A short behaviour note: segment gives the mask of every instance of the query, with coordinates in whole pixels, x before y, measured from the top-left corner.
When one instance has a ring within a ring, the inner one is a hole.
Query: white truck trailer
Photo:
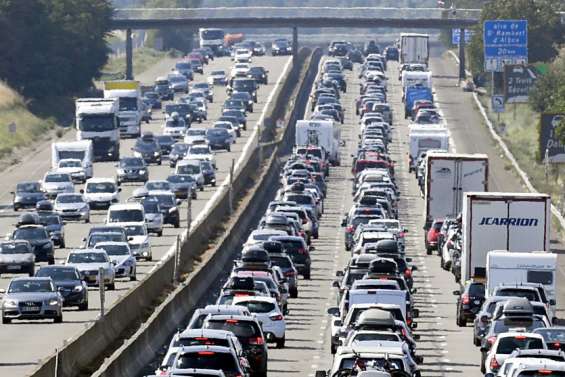
[[[313,145],[323,147],[330,156],[330,162],[334,165],[340,165],[340,155],[339,151],[341,134],[339,126],[334,122],[330,120],[300,120],[296,122],[295,141],[295,146],[302,146]]]
[[[403,33],[400,36],[400,64],[411,64],[416,63],[428,65],[429,57],[429,34]]]

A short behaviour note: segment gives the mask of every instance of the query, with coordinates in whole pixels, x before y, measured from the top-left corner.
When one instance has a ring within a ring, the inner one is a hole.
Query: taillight
[[[411,325],[413,321],[411,317],[408,317],[407,320],[407,325],[409,326]]]
[[[404,271],[404,275],[407,279],[408,278],[412,277],[412,270],[409,268],[408,268]]]
[[[526,338],[526,336],[520,335],[519,336],[515,336],[515,339],[518,340],[525,340]]]
[[[462,302],[465,306],[466,305],[470,303],[470,300],[468,294],[463,294],[462,298]]]
[[[197,352],[199,354],[197,355],[201,355],[208,356],[216,354],[214,353],[216,352],[208,351],[201,351]]]
[[[227,318],[226,323],[233,324],[239,323],[238,322],[238,320],[232,319],[228,319]]]
[[[398,234],[398,238],[404,238],[405,237],[405,233],[403,232],[399,232]]]
[[[553,342],[553,347],[556,349],[560,349],[560,342]]]
[[[538,373],[545,375],[549,375],[553,373],[553,371],[548,369],[541,369],[537,371],[539,372]]]
[[[489,344],[490,345],[492,346],[495,342],[496,340],[496,336],[492,336],[488,338],[487,341]]]
[[[263,345],[264,343],[264,339],[261,337],[254,337],[249,339],[249,344],[254,345]]]
[[[353,225],[352,227],[351,225],[347,227],[346,230],[347,233],[352,233],[353,231]]]
[[[304,248],[299,248],[298,251],[299,254],[305,254],[306,252]]]
[[[491,359],[490,366],[491,370],[496,371],[500,366],[496,359],[496,357],[494,357]]]
[[[286,277],[290,277],[295,276],[295,272],[293,271],[288,271],[284,273],[285,278]]]
[[[305,219],[303,219],[302,222],[302,224],[307,224],[307,220]]]
[[[275,315],[270,316],[270,319],[274,321],[279,321],[284,319],[283,315],[279,314]]]

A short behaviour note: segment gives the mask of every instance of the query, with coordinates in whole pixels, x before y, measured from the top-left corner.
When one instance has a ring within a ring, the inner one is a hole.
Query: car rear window
[[[261,334],[259,329],[254,322],[237,320],[212,320],[208,321],[206,328],[220,330],[231,331],[237,337],[243,339],[260,336]]]
[[[274,310],[276,306],[272,303],[267,302],[251,301],[246,301],[244,302],[240,302],[236,304],[242,306],[243,306],[248,308],[251,313],[268,313]]]
[[[232,373],[237,372],[237,367],[233,355],[229,353],[223,353],[206,350],[198,352],[194,352],[181,355],[177,359],[175,367],[183,369],[204,369],[221,370],[225,372],[230,372]]]
[[[472,296],[484,296],[485,294],[485,288],[483,284],[471,284],[469,287],[469,295]]]
[[[517,336],[513,337],[505,337],[500,340],[497,349],[496,354],[509,354],[518,348],[522,350],[527,349],[543,349],[544,345],[542,340],[538,338],[532,338],[524,336]]]
[[[500,289],[497,293],[496,296],[510,297],[512,296],[517,297],[521,297],[526,298],[530,301],[536,301],[540,302],[539,294],[537,291],[531,290],[519,289],[508,288],[504,289]]]
[[[175,342],[173,343],[173,347],[182,347],[202,345],[232,347],[227,339],[210,338],[203,336],[201,337],[193,337],[177,338]]]
[[[270,258],[272,263],[276,266],[286,269],[292,267],[292,261],[285,257],[271,256]]]

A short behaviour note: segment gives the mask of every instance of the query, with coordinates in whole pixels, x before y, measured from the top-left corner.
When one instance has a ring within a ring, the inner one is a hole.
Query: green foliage
[[[42,98],[47,96],[70,95],[77,93],[91,86],[92,78],[98,76],[101,67],[106,63],[108,50],[105,39],[110,27],[112,8],[110,0],[0,0],[0,49],[4,57],[0,61],[0,77],[27,97]]]
[[[565,113],[565,47],[562,47],[558,55],[549,66],[547,73],[539,78],[530,94],[530,105],[536,112],[543,113]]]
[[[486,3],[481,14],[481,20],[475,29],[475,35],[469,47],[470,62],[471,70],[475,73],[483,71],[483,43],[482,39],[483,31],[483,23],[485,20],[504,19],[528,19],[528,42],[529,62],[547,61],[554,57],[557,53],[557,46],[565,41],[565,28],[561,25],[560,18],[558,13],[560,5],[558,1],[550,0],[498,0]]]

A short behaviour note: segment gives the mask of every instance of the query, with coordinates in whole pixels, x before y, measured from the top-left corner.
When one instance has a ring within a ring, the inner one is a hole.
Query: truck
[[[79,140],[81,141],[65,142],[60,142],[52,143],[52,169],[55,170],[59,168],[59,162],[62,160],[67,160],[71,159],[80,160],[83,167],[86,179],[93,178],[93,145],[92,140]]]
[[[432,89],[432,73],[428,71],[427,72],[413,71],[402,71],[401,82],[403,89],[413,86],[421,86]]]
[[[461,154],[430,152],[426,156],[424,195],[426,205],[424,230],[428,230],[435,218],[456,217],[462,210],[464,192],[475,192],[488,191],[488,156],[484,154]]]
[[[526,253],[517,253],[506,250],[494,250],[487,253],[486,274],[486,295],[491,296],[495,288],[501,284],[514,284],[518,285],[526,283],[543,284],[549,300],[556,300],[556,285],[557,255],[544,251],[533,251]]]
[[[340,165],[340,152],[339,154],[340,139],[341,135],[339,126],[331,120],[298,120],[296,125],[295,138],[295,146],[304,146],[313,145],[323,147],[328,154],[330,163],[334,165]]]
[[[405,88],[403,97],[404,101],[405,109],[405,118],[411,117],[413,115],[413,107],[416,100],[427,100],[433,102],[433,95],[432,88],[422,85],[416,85],[412,86],[409,86]]]
[[[201,48],[205,47],[209,47],[215,52],[217,52],[218,48],[224,45],[225,32],[223,29],[213,28],[199,28],[199,43]]]
[[[549,250],[551,214],[551,200],[549,195],[536,193],[469,192],[465,192],[463,200],[462,219],[462,245],[461,268],[461,281],[466,281],[470,279],[484,279],[486,274],[487,253],[493,250],[509,250],[514,253]]]
[[[421,125],[415,124],[409,126],[409,170],[413,171],[416,169],[419,157],[422,153],[432,149],[447,151],[449,150],[449,142],[450,134],[448,129],[443,125]]]
[[[429,57],[429,35],[425,34],[407,33],[402,33],[400,36],[400,64],[411,64],[416,63],[428,65]]]
[[[102,98],[82,98],[75,101],[76,112],[75,114],[77,134],[77,140],[92,140],[93,154],[94,161],[118,161],[120,157],[119,105],[119,101],[115,98],[106,99]]]
[[[139,81],[129,80],[104,81],[104,99],[118,99],[119,103],[118,118],[119,116],[119,130],[121,136],[139,137],[141,134],[141,123],[144,111],[144,106],[142,99],[140,85]]]

